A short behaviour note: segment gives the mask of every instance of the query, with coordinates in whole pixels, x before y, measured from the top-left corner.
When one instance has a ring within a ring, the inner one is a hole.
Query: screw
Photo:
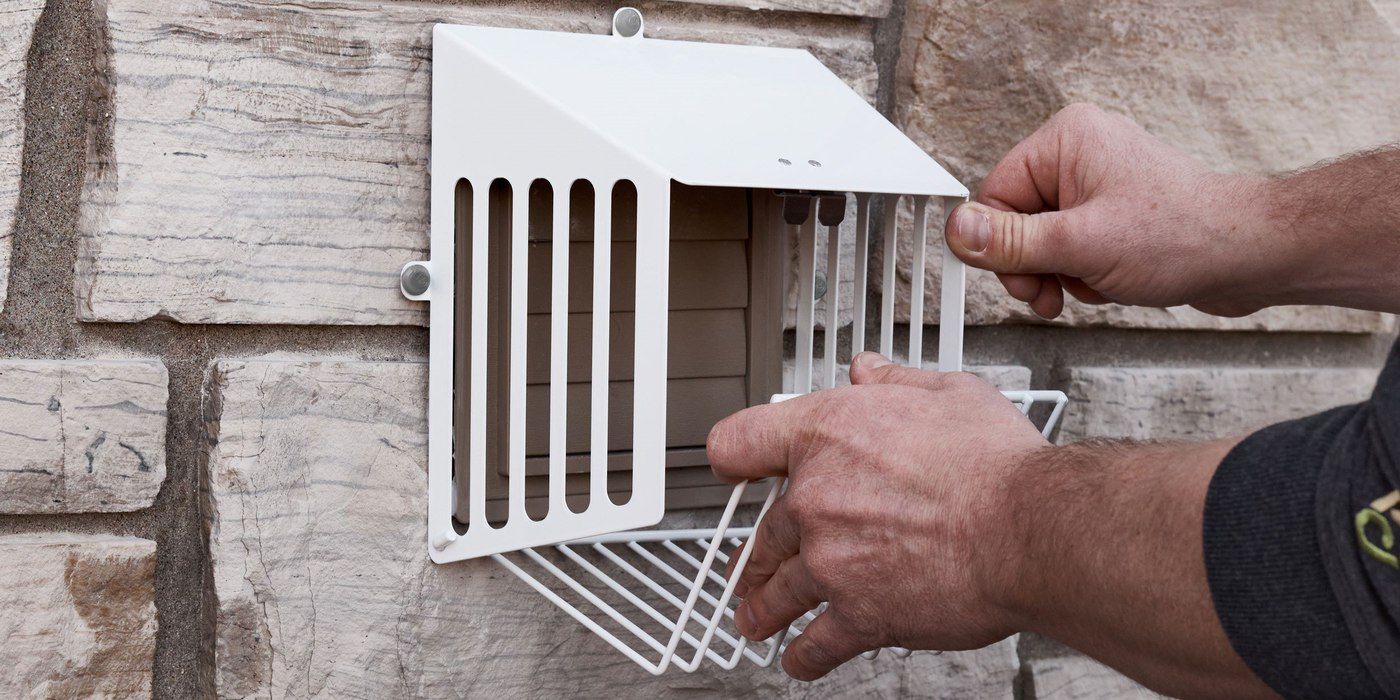
[[[809,160],[808,163],[810,166],[817,167],[821,167],[822,165],[819,161],[815,160]]]
[[[643,19],[640,11],[631,7],[624,7],[617,10],[613,18],[613,30],[616,35],[626,38],[631,38],[638,35],[642,31]]]
[[[814,291],[814,300],[821,300],[827,294],[827,280],[824,274],[819,274],[815,276]]]
[[[405,267],[401,274],[401,284],[403,292],[410,296],[419,296],[428,291],[431,283],[431,274],[426,265],[419,263],[412,263]]]
[[[789,159],[783,158],[779,158],[778,161],[781,165],[789,166],[793,163]]]
[[[439,533],[433,539],[432,543],[433,548],[440,551],[445,549],[455,542],[458,538],[457,534],[451,527]]]

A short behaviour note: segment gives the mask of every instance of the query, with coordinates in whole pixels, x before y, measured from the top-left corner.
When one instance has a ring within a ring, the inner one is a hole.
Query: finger
[[[1056,318],[1063,311],[1064,301],[1064,294],[1056,276],[1047,276],[1047,280],[1042,286],[1040,294],[1030,304],[1032,311],[1042,318],[1048,320]]]
[[[1058,207],[1059,150],[1052,120],[1010,150],[982,181],[979,187],[976,201],[1003,209],[1028,213],[1036,213]]]
[[[1073,104],[1062,109],[1032,134],[1013,147],[980,183],[977,201],[1003,209],[1032,213],[1072,207],[1076,202],[1067,201],[1062,189],[1061,174],[1073,172],[1077,150],[1074,144],[1082,144],[1086,135],[1096,132],[1107,121],[1115,118],[1093,105]]]
[[[732,483],[787,474],[791,451],[813,407],[826,398],[820,393],[802,396],[778,403],[751,407],[723,419],[712,428],[707,439],[707,456],[713,472],[721,480]]]
[[[795,519],[790,516],[786,498],[779,498],[770,508],[747,543],[753,550],[735,587],[735,593],[742,598],[747,597],[751,590],[765,584],[779,568],[784,561],[797,555],[800,550],[800,530]],[[737,559],[732,559],[730,563],[737,564]]]
[[[746,597],[735,613],[735,624],[742,635],[752,641],[768,639],[789,625],[800,616],[810,611],[822,602],[821,594],[801,558],[796,556],[785,560],[771,578]]]
[[[1033,214],[1001,211],[978,203],[966,203],[954,209],[946,225],[945,235],[949,249],[959,258],[969,265],[999,273],[1061,273],[1077,275],[1076,239],[1069,231],[1072,213],[1055,211]]]
[[[895,384],[931,390],[939,390],[945,388],[947,383],[946,374],[933,371],[909,367],[893,363],[877,353],[868,351],[860,354],[852,361],[850,373],[852,383],[856,385],[881,384]]]
[[[1029,303],[1039,295],[1043,277],[1039,275],[1003,274],[998,273],[997,277],[1010,296],[1020,301]]]
[[[800,635],[790,643],[783,654],[782,665],[785,672],[793,678],[805,681],[816,680],[871,647],[862,643],[842,629],[839,619],[828,609],[809,623]]]

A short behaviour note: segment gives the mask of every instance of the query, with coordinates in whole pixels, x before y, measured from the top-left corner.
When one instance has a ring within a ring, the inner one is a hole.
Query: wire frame
[[[602,535],[493,555],[495,561],[648,672],[659,675],[671,668],[693,673],[707,661],[725,670],[745,662],[769,667],[787,645],[820,611],[811,611],[771,638],[756,642],[744,639],[734,626],[734,586],[746,566],[751,548],[746,545],[785,486],[785,478],[736,485],[715,530],[639,530]],[[797,349],[792,393],[773,396],[776,402],[816,389],[836,386],[837,329],[839,325],[841,254],[847,199],[839,195],[793,195],[784,204],[784,221],[798,241]],[[945,371],[961,369],[963,268],[960,262],[945,253],[938,366]],[[871,196],[858,193],[856,201],[851,355],[864,349]],[[921,365],[924,251],[927,241],[926,198],[913,198],[910,312],[909,364]],[[883,353],[893,356],[898,197],[886,195],[883,233],[885,260],[879,336]],[[1062,391],[1003,391],[1028,419],[1037,406],[1049,406],[1040,430],[1048,439],[1068,402]],[[824,363],[819,377],[814,374],[818,224],[827,236],[825,329],[822,345]],[[736,526],[736,510],[748,489],[766,489],[766,496],[753,524]],[[890,651],[898,657],[909,656],[911,650],[895,648]],[[874,659],[879,649],[863,655]]]

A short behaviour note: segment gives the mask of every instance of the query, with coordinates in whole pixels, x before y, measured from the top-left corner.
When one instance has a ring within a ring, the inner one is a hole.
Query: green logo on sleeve
[[[1400,490],[1396,490],[1372,502],[1369,507],[1363,509],[1356,514],[1354,521],[1358,542],[1363,552],[1381,563],[1393,568],[1400,569],[1400,560],[1395,552],[1396,538],[1392,520],[1400,525]],[[1379,541],[1373,541],[1367,534],[1371,526],[1379,531]],[[1385,511],[1389,511],[1390,517],[1386,518]]]

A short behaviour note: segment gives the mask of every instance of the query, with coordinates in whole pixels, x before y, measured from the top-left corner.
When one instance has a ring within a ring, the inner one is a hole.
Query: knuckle
[[[848,638],[862,646],[882,646],[887,636],[882,633],[881,626],[877,613],[873,611],[839,609],[838,613],[841,621],[841,627],[845,632]]]
[[[1008,213],[997,218],[996,233],[998,247],[1002,253],[1003,262],[1012,270],[1021,270],[1026,262],[1028,239],[1035,224],[1034,216],[1018,213]]]
[[[824,639],[819,636],[809,635],[808,643],[804,647],[804,653],[805,659],[809,666],[820,667],[828,667],[837,664],[841,659],[831,650],[831,640]]]
[[[980,391],[984,387],[985,382],[973,374],[963,371],[951,372],[943,374],[943,380],[948,388],[952,390],[961,392]]]
[[[707,455],[712,462],[718,457],[723,458],[729,451],[730,446],[734,444],[737,433],[741,428],[739,416],[737,414],[723,418],[714,425],[707,436],[706,445]]]
[[[1069,242],[1069,228],[1067,224],[1067,214],[1060,212],[1056,214],[1041,216],[1041,224],[1036,232],[1041,243],[1045,248],[1053,250],[1064,250]]]
[[[791,485],[785,498],[789,499],[788,504],[788,510],[792,517],[799,527],[803,527],[820,518],[823,504],[812,489],[803,488],[798,485]]]
[[[792,516],[792,521],[797,522],[798,528],[809,535],[813,532],[813,525],[817,525],[833,515],[832,499],[826,489],[820,489],[809,484],[802,484],[796,490],[788,489],[788,497],[792,498],[788,506],[788,510]]]
[[[774,598],[794,604],[799,603],[804,597],[802,593],[802,588],[794,576],[789,574],[775,577],[772,581],[772,586],[774,590],[772,592]]]
[[[839,553],[828,547],[821,544],[815,544],[810,547],[804,548],[801,553],[802,561],[817,588],[829,594],[838,593],[840,572],[844,571],[843,564],[844,557]]]
[[[771,606],[768,600],[769,591],[765,590],[771,586],[764,586],[755,593],[744,600],[743,604],[749,607],[749,609],[758,628],[766,627],[771,616]]]
[[[1072,126],[1090,126],[1102,119],[1106,114],[1100,107],[1095,104],[1087,102],[1075,102],[1064,107],[1055,115],[1063,122]]]

